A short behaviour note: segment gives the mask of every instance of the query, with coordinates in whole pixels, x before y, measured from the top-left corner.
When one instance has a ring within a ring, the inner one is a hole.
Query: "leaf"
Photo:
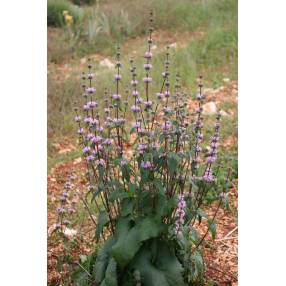
[[[168,167],[170,174],[171,175],[172,175],[177,171],[179,162],[180,161],[180,157],[175,153],[170,153],[168,156]]]
[[[112,258],[111,258],[107,267],[105,277],[105,282],[106,286],[116,286],[118,285],[117,280],[117,273],[116,269],[117,265],[116,261]]]
[[[121,214],[121,216],[125,217],[126,216],[132,213],[134,204],[134,201],[129,199],[124,199],[122,203]]]
[[[109,259],[109,254],[113,245],[114,245],[115,241],[114,237],[110,237],[105,243],[98,253],[94,267],[93,276],[94,274],[95,282],[98,283],[98,284],[102,282],[105,276],[105,274]]]
[[[155,188],[161,192],[164,192],[164,188],[162,182],[159,178],[155,178],[153,182],[155,187],[157,187]]]
[[[183,268],[182,266],[175,255],[173,251],[172,252],[166,243],[161,243],[160,241],[160,248],[158,251],[158,256],[156,262],[156,266],[164,271],[166,276],[169,283],[169,285],[178,285],[176,286],[184,285],[183,277],[182,276]]]
[[[105,225],[109,222],[109,218],[107,212],[105,211],[101,211],[98,217],[98,221],[96,227],[96,239],[100,239],[99,238],[102,232]]]
[[[121,268],[124,268],[133,257],[135,253],[136,253],[140,246],[140,242],[139,239],[138,234],[134,228],[130,231],[131,227],[130,222],[130,218],[122,218],[118,220],[116,235],[117,236],[117,240],[115,244],[112,248],[111,253],[114,258]]]
[[[133,258],[141,246],[143,241],[147,240],[151,238],[157,237],[164,229],[160,222],[156,222],[154,218],[146,217],[137,223],[134,227],[130,228],[130,222],[127,218],[119,221],[118,228],[118,238],[116,244],[112,248],[112,255],[115,259],[121,268],[124,268]]]
[[[208,220],[208,227],[211,234],[213,240],[215,239],[216,235],[216,225],[214,221],[210,220]]]
[[[154,286],[171,286],[175,285],[177,286],[181,286],[185,285],[183,281],[182,273],[183,269],[181,265],[173,252],[172,253],[165,242],[159,241],[157,243],[157,258],[156,256],[153,263],[152,260],[152,254],[150,248],[146,245],[140,249],[139,253],[136,256],[134,264],[134,268],[140,272],[142,279],[143,285]]]
[[[114,191],[110,193],[109,197],[109,201],[112,202],[113,202],[118,199],[122,199],[127,198],[130,196],[123,190],[119,189],[119,190]]]
[[[141,221],[138,225],[138,231],[140,239],[141,242],[151,238],[157,237],[164,229],[164,225],[159,222],[156,221],[155,218],[151,217],[147,217]]]

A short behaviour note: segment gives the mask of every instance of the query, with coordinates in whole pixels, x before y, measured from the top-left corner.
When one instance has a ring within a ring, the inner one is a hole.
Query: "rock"
[[[115,65],[107,58],[104,59],[99,62],[100,66],[104,67],[108,67],[106,68],[111,69],[115,67]]]
[[[228,82],[230,82],[230,79],[228,78],[223,78],[223,81],[227,83]]]
[[[168,46],[171,48],[177,48],[177,43],[175,42],[171,44]]]
[[[86,64],[87,60],[86,58],[81,58],[80,61],[81,66],[82,65]]]
[[[221,115],[226,117],[230,115],[229,114],[223,110],[220,110],[220,113]]]
[[[64,233],[65,236],[70,239],[74,238],[77,233],[77,231],[73,229],[67,228],[65,228]]]
[[[75,165],[81,163],[82,159],[81,157],[77,158],[73,161],[74,166]]]
[[[215,102],[211,102],[213,101],[209,102],[205,104],[202,106],[203,110],[203,114],[215,114],[217,112],[217,108]]]
[[[157,49],[157,46],[156,45],[152,45],[151,49],[153,50]]]

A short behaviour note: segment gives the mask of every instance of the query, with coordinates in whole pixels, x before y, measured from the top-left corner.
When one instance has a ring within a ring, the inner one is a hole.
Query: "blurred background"
[[[130,82],[129,65],[129,59],[133,58],[138,69],[138,79],[142,78],[143,55],[147,46],[146,40],[150,9],[154,11],[154,43],[152,47],[153,58],[152,83],[152,91],[157,92],[161,81],[161,73],[164,69],[164,57],[167,44],[171,48],[171,83],[175,78],[175,73],[180,74],[184,91],[191,95],[195,94],[197,90],[196,81],[199,74],[203,75],[207,101],[204,112],[211,117],[219,109],[223,109],[223,132],[222,136],[224,141],[222,160],[233,160],[233,168],[237,173],[237,14],[237,0],[86,0],[48,0],[47,14],[48,36],[48,172],[57,164],[73,160],[81,156],[77,150],[73,108],[74,101],[81,96],[81,72],[86,71],[87,59],[91,57],[96,77],[97,101],[101,103],[103,96],[103,91],[106,86],[111,93],[114,86],[113,80],[114,72],[114,57],[117,44],[121,45],[123,68],[123,84]],[[121,94],[125,93],[122,88]]]

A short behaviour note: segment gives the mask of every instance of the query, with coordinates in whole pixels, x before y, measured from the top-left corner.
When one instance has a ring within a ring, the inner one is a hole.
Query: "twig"
[[[237,239],[239,237],[236,236],[234,237],[226,237],[219,239],[214,240],[218,242],[219,241],[229,240],[233,239]]]
[[[239,228],[238,227],[237,225],[233,230],[231,230],[228,234],[224,236],[224,239],[228,237],[235,231]]]

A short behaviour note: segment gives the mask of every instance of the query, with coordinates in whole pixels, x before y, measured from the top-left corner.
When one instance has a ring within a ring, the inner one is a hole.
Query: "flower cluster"
[[[59,200],[59,204],[60,204],[57,210],[58,214],[58,221],[56,225],[56,230],[61,230],[59,231],[64,232],[65,227],[67,227],[71,223],[69,219],[72,215],[76,212],[75,207],[77,203],[77,196],[75,192],[74,194],[74,183],[73,183],[76,177],[73,173],[72,173],[64,185],[64,189],[58,200]]]
[[[185,222],[185,214],[186,202],[184,198],[184,197],[183,193],[182,195],[179,195],[179,200],[177,206],[177,208],[175,214],[176,219],[175,224],[175,230],[177,234],[180,230],[182,226]]]

